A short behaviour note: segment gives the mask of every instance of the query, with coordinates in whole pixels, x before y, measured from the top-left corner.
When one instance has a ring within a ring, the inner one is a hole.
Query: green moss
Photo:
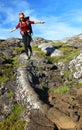
[[[63,62],[68,62],[74,58],[75,57],[79,55],[80,53],[78,50],[65,56],[65,59],[64,57]]]
[[[46,56],[44,52],[38,51],[37,54],[39,57],[44,57],[45,59]]]
[[[79,82],[80,85],[82,85],[82,82]]]
[[[77,49],[75,52],[71,53],[69,52],[68,54],[66,51],[66,54],[65,52],[63,56],[53,57],[48,58],[47,56],[47,59],[49,59],[49,61],[53,62],[51,63],[60,62],[65,62],[65,63],[70,61],[71,60],[75,57],[79,55],[80,53]]]
[[[32,49],[36,51],[41,51],[40,47],[39,49],[38,46],[32,46]]]
[[[20,47],[15,47],[14,51],[13,52],[17,54],[20,54],[24,49],[24,47],[22,46]]]
[[[0,52],[0,57],[4,58],[4,56],[2,52]]]
[[[65,54],[73,52],[77,50],[78,49],[76,49],[73,47],[67,46],[65,45],[61,47],[60,50],[62,50],[64,53]]]
[[[49,59],[54,61],[51,62],[68,62],[74,58],[75,57],[79,55],[80,53],[80,51],[73,47],[67,46],[65,45],[68,43],[63,43],[59,42],[59,43],[53,45],[56,47],[60,50],[63,51],[64,55],[62,56],[54,57],[53,59]]]
[[[12,58],[8,57],[3,58],[5,59],[5,62],[3,63],[8,64],[13,64],[13,62]]]
[[[23,106],[19,104],[17,105],[16,105],[13,107],[11,115],[8,117],[6,117],[8,118],[0,122],[0,130],[24,130],[25,125],[25,121],[21,120],[20,119],[20,115],[23,108]]]
[[[19,66],[18,61],[17,61],[19,57],[19,55],[17,55],[17,56],[12,58],[4,56],[1,52],[0,54],[3,59],[4,57],[3,63],[4,64],[0,66],[0,84],[3,83],[7,82],[7,81],[15,79],[15,68]]]
[[[62,50],[64,54],[63,58],[62,56],[63,60],[62,58],[63,62],[68,62],[74,58],[75,56],[79,55],[80,51],[79,53],[79,49],[78,51],[77,49],[73,47],[67,46],[63,45],[65,46],[63,46],[59,49]]]
[[[15,78],[14,70],[13,70],[12,66],[5,66],[7,67],[3,66],[5,67],[0,67],[2,75],[0,77],[0,83],[7,82],[7,81]]]
[[[59,87],[55,89],[54,88],[54,93],[58,93],[63,94],[70,90],[71,89],[67,86],[61,86]]]
[[[37,66],[38,71],[41,71],[42,73],[43,69],[43,68],[39,66],[38,68]]]
[[[66,70],[65,72],[64,70],[64,77],[62,78],[67,79],[72,79],[72,72],[70,70]]]
[[[77,81],[73,80],[68,80],[70,81],[65,81],[64,84],[71,87],[74,86],[78,86],[78,85]]]
[[[54,57],[46,56],[46,58],[48,61],[48,63],[52,64],[56,62],[56,58]]]
[[[0,76],[0,84],[3,83],[7,82],[9,79],[6,75],[2,75],[4,76]]]
[[[53,46],[57,48],[63,47],[62,46],[67,44],[67,42],[63,42],[59,41],[55,43],[54,44]]]
[[[18,106],[18,104],[14,106],[12,110],[12,112],[9,118],[13,123],[19,120],[20,118],[20,114],[23,108],[23,106],[19,104]]]
[[[14,93],[13,92],[9,92],[8,94],[7,92],[7,97],[9,98],[14,97]]]
[[[15,74],[14,69],[15,65],[14,67],[14,62],[13,58],[5,57],[4,60],[4,62],[2,66],[0,66],[0,74],[1,72],[0,79],[0,84],[8,81],[8,80],[12,80],[15,79]]]
[[[19,64],[17,60],[19,59],[19,55],[18,55],[14,57],[13,58],[13,66],[15,67],[19,66]]]

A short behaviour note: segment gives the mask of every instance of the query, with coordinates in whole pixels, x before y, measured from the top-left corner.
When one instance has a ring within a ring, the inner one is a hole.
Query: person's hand
[[[41,22],[41,24],[44,24],[46,22]]]
[[[34,22],[34,24],[44,24],[46,22]]]
[[[8,32],[12,32],[16,30],[16,28],[13,28],[13,29]]]
[[[11,30],[9,30],[9,32],[14,32]]]

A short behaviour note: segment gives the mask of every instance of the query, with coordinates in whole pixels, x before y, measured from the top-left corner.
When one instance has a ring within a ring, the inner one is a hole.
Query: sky
[[[36,24],[32,25],[33,31],[33,38],[37,37],[41,37],[45,39],[52,40],[60,40],[77,35],[82,33],[82,0],[34,0],[36,1],[32,0],[0,0],[0,39],[5,39],[14,37],[21,38],[20,31],[19,29],[11,33],[8,31],[10,30],[16,26],[18,24],[19,18],[18,16],[20,12],[22,12],[26,15],[24,16],[30,16],[30,20],[35,21],[43,21],[46,23],[44,24]]]

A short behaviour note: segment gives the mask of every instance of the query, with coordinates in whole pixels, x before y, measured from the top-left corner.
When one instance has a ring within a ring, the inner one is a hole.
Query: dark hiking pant
[[[31,34],[26,31],[25,33],[24,31],[24,36],[22,36],[23,41],[26,54],[28,57],[28,48],[30,51],[30,56],[32,53],[32,48],[30,44],[32,37],[31,39]]]

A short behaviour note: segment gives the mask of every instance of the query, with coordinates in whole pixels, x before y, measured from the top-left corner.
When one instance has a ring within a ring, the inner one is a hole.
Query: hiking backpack
[[[30,33],[33,34],[32,25],[30,24],[28,25],[27,25],[30,30]],[[26,22],[28,19],[29,21],[29,16],[25,17]]]

